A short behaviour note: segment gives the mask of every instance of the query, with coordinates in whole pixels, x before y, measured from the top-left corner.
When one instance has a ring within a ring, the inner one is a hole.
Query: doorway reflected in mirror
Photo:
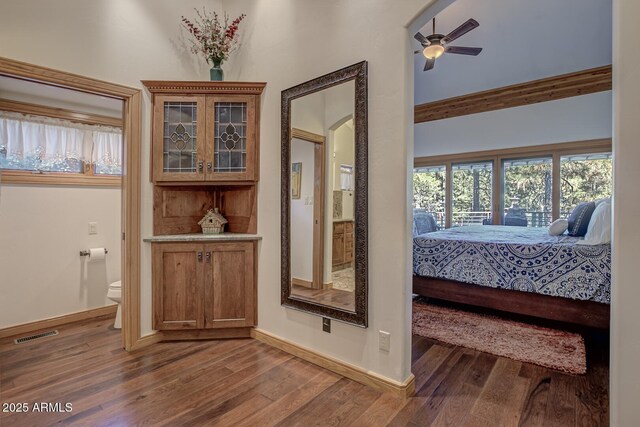
[[[355,90],[353,80],[293,100],[291,108],[292,125],[290,153],[291,167],[291,296],[353,312],[355,311],[354,236],[354,189],[353,182],[355,149],[354,130],[354,104]]]
[[[361,62],[282,91],[282,277],[281,300],[283,305],[360,326],[367,327],[367,63]]]

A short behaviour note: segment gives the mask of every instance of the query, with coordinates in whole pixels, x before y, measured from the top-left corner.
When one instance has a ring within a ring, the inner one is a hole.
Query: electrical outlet
[[[89,235],[94,235],[98,234],[97,231],[97,222],[89,222],[88,225],[89,231]]]
[[[380,330],[379,333],[379,349],[382,351],[390,351],[390,339],[391,333]]]

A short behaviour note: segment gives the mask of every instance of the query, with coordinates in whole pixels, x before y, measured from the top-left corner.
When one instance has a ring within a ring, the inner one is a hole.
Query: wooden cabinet
[[[346,263],[350,263],[353,261],[354,247],[354,241],[353,222],[345,222],[344,246],[345,246],[344,253],[344,260]]]
[[[162,340],[250,336],[250,327],[257,325],[256,309],[257,233],[257,182],[259,178],[259,143],[260,99],[265,83],[188,81],[142,81],[153,97],[152,128],[151,179],[154,184],[153,206],[154,236],[144,240],[152,243],[153,327],[162,332]],[[227,219],[226,232],[242,234],[244,237],[202,236],[198,222],[208,210],[215,208]]]
[[[153,289],[153,328],[160,330],[235,328],[251,327],[256,325],[256,299],[255,274],[256,268],[255,251],[256,245],[255,241],[233,241],[235,242],[185,243],[152,243],[153,269],[152,273]]]
[[[351,266],[353,261],[354,247],[354,230],[352,221],[343,221],[341,222],[334,222],[333,226],[332,245],[332,268],[334,271]]]
[[[152,181],[159,184],[254,182],[259,179],[259,114],[260,96],[265,83],[217,82],[187,82],[143,81],[153,96],[152,135]]]

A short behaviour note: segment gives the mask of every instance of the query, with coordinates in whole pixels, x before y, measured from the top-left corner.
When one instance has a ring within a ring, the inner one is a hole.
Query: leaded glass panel
[[[165,102],[164,107],[164,133],[163,156],[163,171],[171,173],[192,173],[196,172],[197,162],[197,102]]]
[[[219,173],[239,173],[246,172],[246,147],[247,103],[243,102],[220,102],[215,104],[214,147],[214,172]]]

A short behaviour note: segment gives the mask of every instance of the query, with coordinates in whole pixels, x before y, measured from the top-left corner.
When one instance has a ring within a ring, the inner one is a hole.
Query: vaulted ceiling
[[[610,64],[612,60],[612,0],[456,0],[436,16],[436,32],[446,34],[470,18],[476,19],[480,26],[451,43],[452,46],[482,47],[483,51],[477,57],[462,55],[445,54],[437,60],[434,69],[423,72],[425,57],[418,53],[414,59],[415,81],[415,104],[419,104],[527,81]],[[425,35],[432,33],[431,22],[427,22],[420,30]],[[419,42],[414,42],[415,50],[420,48]]]

